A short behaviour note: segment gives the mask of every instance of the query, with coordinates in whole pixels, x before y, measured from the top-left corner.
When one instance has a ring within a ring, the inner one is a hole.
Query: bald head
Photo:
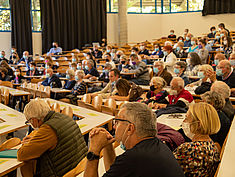
[[[226,60],[226,59],[225,55],[221,53],[217,53],[215,56],[215,60],[220,60],[218,61]]]
[[[219,63],[218,67],[222,67],[230,69],[231,67],[231,65],[229,61],[227,60],[221,60]]]

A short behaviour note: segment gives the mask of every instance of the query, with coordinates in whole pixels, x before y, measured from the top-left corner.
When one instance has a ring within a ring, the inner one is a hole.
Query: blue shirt
[[[191,40],[187,41],[187,39],[184,43],[184,47],[191,47]]]
[[[47,55],[51,54],[62,53],[62,48],[58,47],[56,48],[51,48],[49,52],[48,51]]]

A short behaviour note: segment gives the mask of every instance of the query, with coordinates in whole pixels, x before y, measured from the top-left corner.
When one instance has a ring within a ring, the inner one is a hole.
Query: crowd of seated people
[[[62,51],[57,42],[53,42],[53,46],[46,55],[44,65],[39,67],[32,59],[27,51],[23,52],[21,60],[15,47],[12,48],[10,59],[6,59],[5,52],[1,52],[0,81],[10,81],[17,84],[23,83],[25,79],[20,68],[13,68],[14,65],[25,65],[28,69],[26,73],[27,77],[43,76],[44,80],[38,84],[72,91],[68,93],[59,95],[54,99],[77,105],[78,95],[90,94],[92,99],[99,95],[104,99],[109,98],[118,101],[137,102],[139,103],[127,103],[122,106],[115,121],[115,139],[122,144],[122,148],[126,150],[126,155],[115,157],[111,144],[114,140],[113,135],[103,128],[98,128],[91,131],[89,151],[98,156],[103,149],[104,159],[109,161],[105,176],[109,176],[129,174],[144,173],[140,170],[133,167],[141,165],[143,171],[149,169],[149,176],[154,176],[153,172],[159,164],[159,170],[171,166],[173,170],[161,170],[162,175],[173,176],[202,176],[214,174],[220,161],[219,152],[215,144],[217,143],[222,147],[234,117],[235,112],[230,98],[235,92],[235,44],[232,48],[230,32],[225,28],[224,24],[220,24],[218,32],[213,26],[207,36],[199,37],[193,36],[186,28],[184,35],[177,37],[174,30],[170,31],[167,41],[151,44],[144,42],[134,46],[126,51],[122,48],[106,45],[101,49],[98,45],[94,45],[92,49],[86,49],[80,60],[76,54],[71,55],[71,61],[64,73],[55,73],[59,67],[56,63]],[[187,113],[180,132],[186,141],[177,147],[173,153],[157,138],[155,114],[158,116],[163,114],[176,112]],[[56,132],[50,132],[55,128],[60,128],[49,120],[54,119],[51,112],[43,113],[42,117],[34,118],[26,107],[25,113],[27,119],[35,128],[40,130],[38,136],[29,138],[34,140],[28,144],[33,147],[37,148],[34,143],[41,136],[50,134],[52,141],[45,147],[54,153],[57,149],[57,145],[61,145],[56,136],[63,136]],[[23,145],[18,154],[18,159],[22,161],[30,161],[34,159],[25,152],[29,145]],[[85,175],[89,175],[97,172],[97,161],[88,160]],[[63,175],[74,168],[79,163],[78,159],[68,170],[58,171]],[[40,159],[45,160],[43,152],[39,151],[35,157]],[[197,103],[194,98],[199,96],[203,102]],[[147,157],[137,156],[132,156],[141,152]],[[32,102],[29,106],[37,105],[42,103]],[[102,82],[102,84],[91,83],[92,81]],[[161,163],[161,157],[165,160],[166,164]],[[147,88],[147,93],[143,93],[143,88]],[[164,153],[167,159],[158,153]],[[53,159],[54,164],[59,159]],[[40,164],[45,169],[50,168]],[[45,126],[45,121],[49,121],[49,123]],[[145,130],[137,129],[141,126]],[[42,108],[48,110],[47,106]],[[157,147],[157,150],[152,147]]]

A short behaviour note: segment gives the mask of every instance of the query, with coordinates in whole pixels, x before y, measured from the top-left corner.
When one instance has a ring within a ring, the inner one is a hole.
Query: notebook
[[[15,149],[10,149],[12,150],[8,150],[2,151],[0,153],[0,158],[17,158],[17,151],[19,150]]]

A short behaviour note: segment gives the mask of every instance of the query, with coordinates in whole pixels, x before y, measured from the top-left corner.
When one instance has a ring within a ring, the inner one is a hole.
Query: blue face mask
[[[116,83],[116,81],[113,81],[111,84],[113,87]]]
[[[158,74],[159,70],[156,66],[155,68],[154,66],[153,71],[155,74]]]
[[[67,77],[65,78],[70,79],[70,76],[68,75],[65,76]]]
[[[124,150],[125,152],[126,150],[126,148],[124,144],[122,143],[120,143],[120,148]]]
[[[205,78],[204,72],[200,72],[199,70],[198,75],[198,77],[201,79]]]
[[[216,30],[212,31],[213,34],[217,33],[216,32]]]
[[[171,32],[170,35],[174,35],[175,34]]]
[[[219,64],[219,60],[214,60],[214,64],[217,66]]]
[[[182,38],[181,40],[180,38],[179,42],[183,42]]]
[[[216,69],[216,75],[219,76],[223,76],[222,69]]]
[[[216,39],[219,40],[220,38],[220,36],[216,36]]]
[[[110,71],[107,69],[103,71],[106,73],[108,73]]]
[[[235,60],[230,60],[230,64],[233,66],[235,66]]]
[[[189,41],[191,39],[188,37],[186,37],[186,40]]]
[[[159,50],[159,48],[155,48],[155,51],[158,52]]]
[[[88,70],[89,70],[89,68],[86,64],[85,69]]]
[[[33,71],[34,69],[34,67],[30,67],[30,70]]]
[[[46,77],[49,78],[50,76],[50,74],[48,73],[46,73]]]
[[[195,41],[191,41],[191,45],[195,45],[196,44]]]
[[[176,47],[176,50],[179,51],[180,51],[180,47]]]
[[[79,80],[78,76],[75,76],[75,80],[78,81]]]
[[[221,32],[220,37],[223,37],[225,35],[222,33]]]
[[[174,72],[175,74],[179,74],[180,72],[181,71],[177,68],[174,68]]]
[[[28,57],[24,55],[23,58],[25,59],[29,58]]]
[[[77,69],[80,70],[81,70],[81,66],[77,66]]]
[[[165,57],[166,56],[168,55],[168,52],[165,51],[163,52]]]
[[[110,50],[106,50],[107,53],[110,53]]]
[[[3,56],[4,55],[0,54],[0,58],[3,58]]]
[[[72,58],[72,62],[76,62],[76,59],[74,58]]]

